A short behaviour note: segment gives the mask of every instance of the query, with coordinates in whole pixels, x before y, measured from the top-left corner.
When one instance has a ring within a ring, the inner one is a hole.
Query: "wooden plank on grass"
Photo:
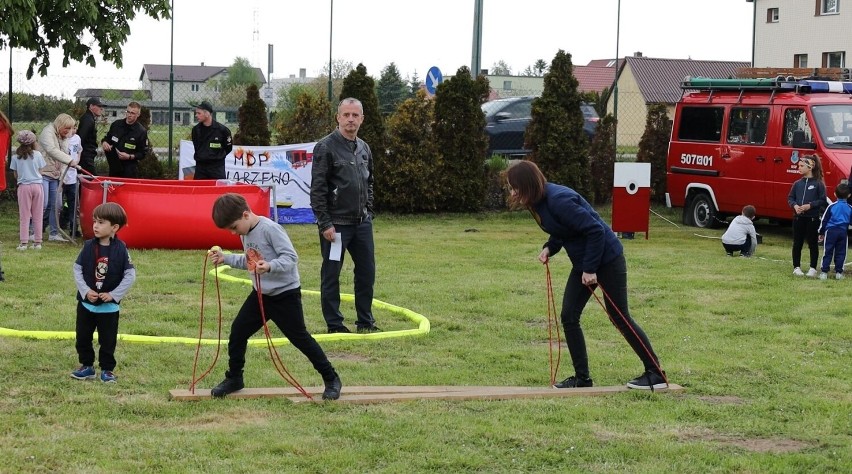
[[[346,403],[365,404],[397,401],[436,400],[500,400],[526,398],[552,398],[586,396],[594,396],[631,391],[625,386],[606,386],[602,387],[590,387],[567,389],[558,389],[550,387],[458,387],[453,391],[379,393],[361,394],[348,392],[345,387],[340,399],[335,402]],[[311,401],[304,397],[287,397],[295,403],[310,402],[323,402],[320,396]],[[669,384],[669,388],[654,391],[661,392],[681,391],[684,387],[674,384]]]
[[[378,403],[390,401],[407,401],[425,399],[450,400],[492,400],[518,398],[543,398],[577,396],[593,396],[629,391],[625,386],[611,386],[568,389],[557,389],[549,387],[464,386],[344,386],[342,395],[338,402],[359,403]],[[228,395],[227,398],[288,398],[294,402],[311,402],[293,387],[274,387],[272,388],[246,388]],[[174,389],[169,392],[172,400],[185,401],[211,399],[210,389],[197,389],[192,393],[186,389]],[[314,397],[314,402],[322,401],[321,396],[324,387],[308,387],[304,389]],[[656,391],[663,392],[684,390],[680,385],[670,384],[669,388]]]
[[[370,394],[452,392],[463,390],[487,389],[487,386],[344,386],[343,391],[348,394]],[[276,398],[293,396],[305,398],[299,391],[292,387],[273,387],[271,388],[246,388],[228,395],[228,398]],[[174,389],[169,392],[171,399],[183,401],[198,400],[211,398],[210,389],[196,388],[194,394],[187,389]],[[304,387],[309,394],[321,397],[324,387]]]

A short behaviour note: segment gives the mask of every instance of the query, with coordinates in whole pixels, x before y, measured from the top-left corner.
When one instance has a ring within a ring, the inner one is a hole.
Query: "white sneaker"
[[[795,269],[794,267],[793,274],[795,276],[804,276],[804,274],[801,269],[800,267],[796,267]]]
[[[31,247],[31,248],[35,250],[41,250],[42,248],[42,244],[37,244],[39,243],[35,244]]]
[[[841,280],[845,278],[843,273],[836,273],[835,275],[835,279],[837,280]]]
[[[806,274],[807,277],[813,277],[817,276],[817,271],[815,268],[811,267]]]
[[[67,242],[68,240],[66,239],[62,236],[58,234],[53,234],[49,236],[49,241]]]
[[[819,275],[819,279],[821,280],[825,280],[828,278],[828,274],[825,272],[820,272]]]
[[[27,244],[25,243],[23,243],[16,247],[17,250],[22,251],[26,250],[27,248]]]

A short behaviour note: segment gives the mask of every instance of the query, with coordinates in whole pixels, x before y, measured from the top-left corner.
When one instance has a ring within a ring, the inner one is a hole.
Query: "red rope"
[[[551,386],[555,384],[561,359],[561,335],[559,329],[559,325],[553,293],[551,275],[549,266],[549,262],[545,262],[546,274],[547,307],[548,323],[549,360],[550,366],[550,382]],[[554,345],[554,334],[556,334],[556,340],[557,354],[555,364],[554,363],[553,349]]]
[[[653,363],[658,372],[667,384],[668,386],[668,380],[666,375],[660,366],[657,360],[633,328],[628,322],[626,317],[618,307],[603,287],[598,283],[597,283],[608,302],[612,305],[625,324],[625,326],[629,328],[633,335],[640,344],[648,357]],[[613,319],[613,316],[609,314],[603,302],[595,292],[593,285],[588,285],[589,290],[599,304],[608,315],[610,320],[617,329],[624,335],[623,331],[618,326]]]
[[[190,386],[190,393],[195,394],[195,385],[199,382],[211,372],[217,362],[220,352],[221,344],[222,322],[222,309],[221,298],[218,274],[218,267],[214,267],[216,291],[217,292],[218,318],[217,346],[213,362],[210,366],[200,377],[196,378],[196,372],[199,356],[203,331],[204,321],[204,307],[207,269],[207,264],[209,252],[205,254],[203,268],[200,317],[199,326],[198,342],[196,348],[192,372],[192,380]]]
[[[269,330],[262,297],[261,279],[259,274],[256,273],[257,254],[251,254],[247,252],[246,256],[248,269],[254,273],[256,288],[265,337],[266,338],[268,351],[272,362],[281,377],[309,400],[313,400],[312,396],[305,390],[288,370],[281,359],[279,353],[275,347]]]

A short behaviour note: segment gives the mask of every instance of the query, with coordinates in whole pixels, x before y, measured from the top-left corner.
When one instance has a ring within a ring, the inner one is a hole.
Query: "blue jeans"
[[[346,251],[350,254],[354,264],[354,294],[356,314],[356,326],[360,329],[375,327],[375,322],[371,309],[374,291],[373,290],[376,272],[374,254],[373,228],[371,217],[356,225],[335,225],[335,231],[341,234],[342,249],[340,261],[329,260],[331,243],[320,234],[320,247],[323,260],[321,268],[321,302],[322,312],[329,330],[344,328],[344,318],[340,310],[340,294],[339,279]]]
[[[49,226],[49,235],[58,235],[59,231],[58,218],[57,220],[59,205],[57,204],[59,180],[57,179],[47,177],[43,177],[44,203],[44,219],[47,219]]]

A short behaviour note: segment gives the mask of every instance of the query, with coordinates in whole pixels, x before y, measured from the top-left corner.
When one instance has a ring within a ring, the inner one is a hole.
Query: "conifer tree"
[[[271,133],[269,127],[266,105],[259,95],[258,87],[254,84],[250,84],[246,89],[246,99],[240,107],[238,111],[238,129],[233,138],[233,144],[238,145],[263,146],[270,146]]]
[[[591,196],[594,204],[604,204],[610,201],[612,195],[615,155],[615,127],[616,121],[612,114],[607,114],[600,121],[594,138],[589,148],[591,183]]]
[[[665,104],[657,103],[649,106],[645,129],[639,143],[636,162],[651,163],[651,200],[658,202],[664,202],[666,189],[666,168],[668,148],[671,132],[671,122],[668,116]]]
[[[277,144],[291,144],[312,142],[318,140],[335,128],[335,122],[331,113],[331,106],[325,96],[312,93],[308,91],[304,91],[297,96],[293,113],[278,123],[277,130]]]
[[[573,66],[570,54],[559,49],[544,77],[544,88],[541,96],[533,101],[531,114],[532,118],[525,135],[526,147],[532,151],[528,158],[536,163],[549,181],[569,186],[585,197],[590,197],[590,179],[588,149],[588,139],[583,129],[584,119],[581,109],[581,97],[578,91],[578,82],[573,73]]]
[[[451,211],[480,211],[486,198],[487,178],[485,163],[488,141],[485,132],[485,118],[480,105],[486,101],[490,90],[488,80],[482,75],[472,79],[468,67],[462,66],[456,74],[438,85],[436,91],[434,132],[437,148],[443,156],[441,180],[442,200],[441,209]]]
[[[387,122],[388,146],[387,163],[382,172],[383,191],[381,195],[381,208],[388,211],[408,213],[434,211],[438,208],[441,189],[436,183],[441,169],[441,157],[436,148],[432,128],[434,120],[434,101],[421,89],[415,98],[405,100]]]
[[[377,95],[382,114],[387,117],[396,111],[399,105],[407,98],[408,84],[403,80],[395,63],[391,62],[382,70],[381,75],[377,84]]]

